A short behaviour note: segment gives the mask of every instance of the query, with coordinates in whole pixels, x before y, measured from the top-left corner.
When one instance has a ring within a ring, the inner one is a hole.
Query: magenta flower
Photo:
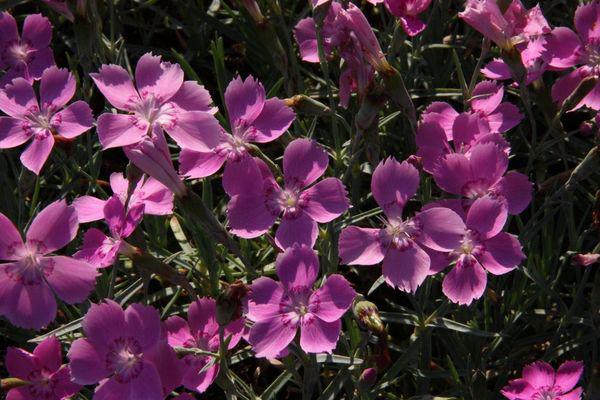
[[[496,0],[467,0],[465,6],[465,10],[458,15],[472,27],[504,49],[509,49],[515,45],[526,42],[530,39],[550,32],[550,28],[538,5],[529,10],[525,9],[520,0],[513,0],[505,12],[502,12]]]
[[[385,0],[385,4],[391,14],[399,18],[405,32],[412,37],[417,35],[423,31],[426,27],[426,24],[417,17],[422,13],[430,6],[431,0]]]
[[[17,25],[13,16],[7,12],[1,12],[0,17],[0,67],[7,71],[0,81],[0,88],[9,83],[15,78],[21,77],[30,82],[40,79],[45,69],[55,65],[53,54],[50,45],[52,34],[52,27],[48,19],[40,14],[33,14],[26,17],[23,25],[22,36],[19,36]]]
[[[30,225],[24,242],[18,230],[7,217],[0,213],[0,260],[9,261],[0,265],[0,314],[5,316],[14,325],[25,328],[38,330],[50,323],[56,316],[56,304],[55,295],[68,304],[78,303],[86,299],[94,287],[98,273],[92,265],[66,256],[53,256],[49,254],[64,247],[75,238],[78,228],[78,223],[75,209],[62,200],[50,204],[37,215]]]
[[[82,134],[93,126],[93,116],[88,104],[83,101],[77,101],[64,108],[76,92],[76,83],[74,77],[68,70],[52,67],[45,70],[41,77],[40,92],[40,103],[36,97],[32,83],[22,78],[17,78],[7,85],[0,92],[0,109],[9,117],[0,117],[0,148],[12,148],[31,140],[30,144],[20,157],[22,164],[31,171],[38,175],[50,154],[54,145],[54,133],[66,139],[72,139]]]
[[[598,59],[600,54],[599,24],[600,14],[600,3],[594,1],[590,3],[579,6],[575,13],[575,25],[577,34],[568,28],[564,27],[557,28],[553,31],[548,40],[548,47],[552,56],[549,64],[552,69],[563,70],[579,65],[579,67],[557,80],[552,89],[552,98],[559,103],[564,102],[575,90],[581,81],[587,77],[599,77]],[[586,106],[595,110],[600,110],[600,84],[596,84],[593,90],[575,106],[573,110]]]
[[[60,342],[55,336],[50,336],[40,343],[31,353],[19,348],[9,347],[6,354],[6,367],[11,377],[30,382],[29,384],[9,390],[6,396],[6,400],[60,400],[71,397],[82,388],[71,381],[70,371],[68,365],[62,365],[62,352]]]
[[[110,233],[110,237],[105,235],[100,229],[93,228],[89,229],[84,235],[83,246],[81,250],[74,254],[73,258],[83,260],[99,268],[103,268],[113,265],[117,259],[119,254],[131,255],[135,252],[134,248],[125,241],[134,231],[143,217],[144,211],[144,203],[130,204],[127,210],[120,199],[115,194],[111,198],[104,203],[103,211],[104,217],[108,225]]]
[[[266,98],[265,90],[261,83],[250,76],[243,80],[239,77],[230,82],[224,94],[231,128],[233,135],[221,132],[219,143],[208,151],[200,152],[184,148],[180,155],[180,172],[184,175],[191,178],[202,178],[214,174],[226,161],[233,162],[238,161],[249,154],[248,146],[252,143],[266,143],[277,139],[287,130],[295,118],[294,112],[279,98]],[[229,175],[226,165],[224,177]]]
[[[443,292],[450,300],[459,304],[469,305],[472,301],[481,297],[485,290],[487,282],[486,271],[494,275],[501,275],[509,272],[516,268],[525,257],[521,249],[521,245],[517,237],[502,231],[508,217],[508,208],[504,199],[486,196],[475,200],[466,213],[459,200],[447,200],[427,205],[431,207],[447,206],[463,217],[464,221],[461,240],[457,246],[450,251],[428,250],[431,260],[431,275],[439,272],[452,263],[457,263],[445,277],[442,286]]]
[[[98,133],[103,149],[133,145],[139,143],[152,134],[154,125],[161,126],[180,146],[200,151],[210,151],[220,140],[220,128],[217,120],[213,115],[216,110],[210,106],[212,101],[209,94],[203,87],[192,81],[184,81],[184,74],[179,65],[161,61],[161,57],[146,53],[139,59],[135,72],[135,88],[129,74],[125,69],[117,65],[103,65],[98,73],[90,74],[98,88],[111,105],[127,114],[104,113],[98,119]]]
[[[329,275],[318,290],[312,290],[319,271],[319,264],[317,256],[313,250],[306,246],[293,245],[277,257],[276,268],[280,283],[264,276],[257,279],[251,284],[251,291],[247,298],[247,312],[246,317],[255,322],[250,330],[248,339],[258,357],[274,358],[292,342],[299,327],[300,330],[300,347],[307,353],[331,352],[335,348],[341,328],[341,317],[349,309],[356,294],[346,279],[338,274]]]
[[[144,399],[149,400],[163,400],[170,391],[179,384],[171,378],[180,374],[180,368],[173,351],[161,337],[161,323],[159,313],[155,308],[138,304],[132,304],[124,311],[119,304],[107,299],[103,304],[93,304],[83,319],[83,330],[86,337],[74,341],[68,353],[69,363],[74,381],[82,385],[100,384],[95,389],[94,399],[99,400],[111,399],[130,400]]]
[[[283,157],[284,189],[277,184],[271,172],[262,161],[248,157],[232,165],[230,178],[223,178],[224,188],[231,197],[227,209],[231,232],[243,238],[254,238],[266,233],[281,213],[282,216],[275,238],[278,247],[286,248],[296,243],[314,246],[318,232],[318,223],[327,223],[338,217],[348,209],[349,205],[345,187],[339,179],[330,177],[312,185],[325,171],[328,165],[328,154],[315,142],[308,139],[297,139],[288,144]]]
[[[324,50],[327,57],[331,57],[336,48],[346,63],[340,76],[339,85],[340,106],[346,108],[349,103],[351,93],[358,93],[359,99],[365,96],[374,77],[375,68],[382,68],[386,61],[378,42],[367,20],[360,10],[352,4],[345,10],[338,1],[332,1],[323,23],[322,32]],[[316,29],[314,18],[306,18],[299,21],[294,30],[295,37],[300,49],[301,56],[304,61],[315,63],[319,63]]]
[[[129,198],[128,203],[131,208],[141,204],[144,205],[144,213],[150,215],[170,215],[173,211],[173,194],[169,189],[155,179],[151,177],[139,180]],[[91,196],[87,195],[76,198],[73,203],[77,211],[79,222],[82,223],[96,221],[104,218],[104,207],[107,201]],[[118,197],[121,203],[125,204],[127,200],[127,195],[129,182],[122,173],[113,173],[110,177],[110,185],[114,195]]]
[[[501,393],[506,399],[512,400],[581,400],[583,389],[580,387],[575,388],[584,370],[583,363],[579,361],[567,361],[562,364],[555,373],[554,369],[547,363],[543,361],[539,361],[524,367],[521,378],[510,381],[508,385],[502,389]]]
[[[216,320],[216,303],[214,299],[206,298],[201,298],[190,304],[187,321],[177,316],[169,317],[165,322],[169,345],[190,348],[195,348],[211,352],[218,353],[220,344],[219,339],[219,326]],[[183,359],[185,366],[182,383],[188,389],[203,393],[214,381],[219,374],[219,362],[210,356],[186,355]],[[240,318],[232,322],[225,327],[224,339],[231,337],[227,349],[233,349],[238,343],[241,338],[244,327],[244,319]]]
[[[444,191],[473,200],[487,195],[504,198],[508,206],[508,212],[513,215],[519,214],[527,208],[532,199],[532,184],[526,175],[513,171],[506,173],[508,166],[508,156],[504,150],[492,142],[474,144],[467,154],[453,153],[448,153],[439,160],[433,171],[433,176],[437,185]]]
[[[428,275],[430,267],[430,258],[422,246],[438,250],[445,249],[449,250],[458,245],[463,229],[462,219],[451,210],[444,208],[432,208],[422,212],[413,218],[402,219],[404,206],[416,192],[419,182],[419,174],[415,167],[405,161],[400,163],[391,157],[380,163],[374,171],[371,183],[371,190],[376,201],[382,209],[387,218],[384,228],[363,228],[352,226],[342,229],[339,240],[339,252],[342,264],[361,265],[374,265],[383,261],[382,274],[389,285],[408,292],[415,292]]]

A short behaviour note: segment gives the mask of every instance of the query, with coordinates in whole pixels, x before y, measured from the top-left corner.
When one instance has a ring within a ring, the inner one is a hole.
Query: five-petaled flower
[[[319,270],[319,262],[316,254],[310,247],[295,245],[277,257],[276,270],[281,282],[265,277],[258,278],[251,285],[251,291],[247,298],[247,318],[255,322],[249,333],[248,340],[252,345],[257,357],[275,358],[294,340],[298,327],[300,330],[300,347],[308,353],[331,352],[335,347],[341,330],[341,317],[349,309],[356,294],[346,279],[338,274],[329,275],[318,290],[313,289]]]
[[[14,388],[6,392],[6,400],[62,400],[70,397],[79,391],[81,387],[71,381],[70,371],[68,365],[62,365],[62,353],[60,341],[54,336],[49,336],[37,345],[32,353],[19,348],[9,347],[6,353],[6,367],[11,377],[20,379],[29,383],[23,386]]]
[[[68,257],[49,254],[64,247],[74,239],[77,233],[78,225],[76,210],[72,206],[68,206],[63,199],[49,205],[36,216],[27,230],[25,242],[11,221],[4,215],[0,213],[0,260],[9,261],[0,265],[0,315],[4,315],[13,325],[38,330],[47,325],[55,318],[57,309],[55,295],[69,304],[78,303],[86,299],[94,287],[98,273],[95,267],[85,262]]]
[[[68,70],[55,67],[50,67],[41,74],[40,95],[40,103],[36,97],[32,83],[22,78],[16,78],[0,92],[0,109],[9,117],[0,117],[0,148],[12,148],[31,140],[30,144],[21,155],[20,159],[24,166],[38,175],[50,154],[55,142],[54,135],[67,139],[72,139],[82,134],[93,126],[93,118],[91,110],[87,103],[83,101],[77,101],[65,107],[76,92],[76,80]]]

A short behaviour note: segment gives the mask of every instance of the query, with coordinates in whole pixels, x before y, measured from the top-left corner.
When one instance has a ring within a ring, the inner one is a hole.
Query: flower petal
[[[174,96],[170,98],[169,103],[177,108],[179,112],[192,111],[198,111],[207,112],[213,114],[219,110],[212,106],[213,101],[208,91],[201,85],[194,81],[184,81],[179,89]]]
[[[391,247],[383,260],[382,273],[387,283],[391,286],[403,291],[414,293],[423,282],[428,275],[430,264],[430,260],[429,255],[413,242],[408,248],[401,250]]]
[[[56,301],[53,294],[50,289],[45,283],[34,285],[25,285],[19,284],[14,286],[11,296],[13,296],[12,303],[5,311],[6,318],[14,325],[22,328],[38,330],[48,325],[56,316]]]
[[[59,298],[69,304],[79,303],[83,301],[88,297],[95,286],[97,276],[99,275],[95,267],[88,263],[64,256],[43,257],[40,264],[52,271],[46,277],[47,282]]]
[[[200,152],[188,149],[182,149],[179,155],[179,173],[189,178],[196,179],[210,176],[217,172],[222,167],[226,160],[226,156],[213,151],[204,152]]]
[[[328,156],[325,150],[313,140],[307,139],[296,139],[287,146],[284,152],[283,164],[284,178],[286,188],[300,188],[308,186],[319,178],[324,173],[328,166],[329,161]]]
[[[49,46],[52,36],[52,27],[48,19],[40,14],[31,14],[26,17],[23,25],[22,36],[22,40],[27,42],[35,49],[40,49]]]
[[[40,254],[45,254],[53,252],[65,246],[75,238],[78,228],[77,212],[73,206],[68,206],[65,200],[59,200],[52,203],[42,210],[33,220],[26,234],[26,240],[28,244],[34,244],[43,245],[39,248]]]
[[[256,353],[256,357],[261,357],[274,358],[292,342],[297,330],[297,324],[292,321],[284,320],[284,316],[277,316],[272,318],[256,322],[250,329],[248,340]]]
[[[502,232],[492,238],[485,241],[485,253],[480,257],[480,261],[484,268],[494,275],[501,275],[515,269],[525,258],[521,245],[517,237],[507,233]]]
[[[339,320],[350,307],[356,295],[349,282],[342,276],[338,274],[333,274],[328,276],[323,285],[317,290],[312,293],[309,299],[309,312],[313,314],[323,321],[332,322]]]
[[[85,223],[100,220],[104,218],[104,212],[103,212],[106,201],[93,196],[85,195],[87,196],[82,196],[75,199],[72,204],[76,208],[79,223]]]
[[[38,175],[52,151],[55,141],[52,135],[48,134],[48,136],[41,138],[34,137],[30,144],[20,156],[21,161],[24,166],[35,174]]]
[[[553,386],[555,379],[555,374],[554,370],[551,365],[543,361],[538,361],[524,367],[522,372],[522,376],[532,387],[536,389],[540,389]]]
[[[222,129],[213,114],[200,111],[190,111],[177,114],[173,124],[165,124],[164,128],[167,132],[177,143],[180,147],[187,148],[192,150],[204,152],[213,150],[220,142]]]
[[[349,203],[345,187],[339,179],[330,177],[322,180],[303,192],[301,197],[307,196],[308,203],[305,207],[304,210],[311,218],[320,223],[327,223],[338,217],[348,209]]]
[[[257,130],[256,135],[252,136],[251,141],[259,143],[265,143],[273,141],[282,135],[289,127],[295,119],[295,114],[293,110],[285,104],[283,100],[276,98],[271,98],[266,100],[263,108],[261,112],[254,121],[253,125]]]
[[[474,229],[480,235],[482,240],[491,238],[499,234],[502,230],[507,220],[508,212],[506,201],[502,198],[493,198],[486,196],[474,201],[469,210],[467,215],[466,224],[469,229]]]
[[[42,75],[40,86],[40,99],[43,108],[47,108],[51,105],[56,110],[61,108],[68,103],[70,99],[74,96],[76,88],[76,82],[74,77],[69,70],[53,66],[45,70]]]
[[[478,299],[482,296],[485,290],[487,281],[486,272],[477,261],[470,259],[470,261],[459,260],[446,276],[443,281],[442,288],[445,295],[452,301],[461,305],[467,305],[471,304],[473,300]]]
[[[566,69],[576,65],[580,58],[580,54],[581,42],[577,34],[567,27],[558,27],[553,29],[550,35],[547,35],[547,45],[546,45],[551,57],[548,63],[552,68],[559,69]]]
[[[506,102],[500,104],[496,109],[494,113],[490,114],[486,118],[492,133],[502,133],[506,132],[519,124],[524,118],[523,114],[519,111],[518,107],[511,103]]]
[[[218,334],[219,325],[217,324],[216,317],[216,303],[214,299],[206,298],[201,298],[191,303],[188,312],[188,322],[193,333],[203,333],[210,338]]]
[[[108,376],[110,372],[106,367],[106,361],[105,363],[106,354],[96,347],[87,339],[77,339],[72,343],[68,352],[69,365],[73,379],[77,384],[84,385],[89,385],[97,383],[104,378]]]
[[[27,380],[30,379],[30,374],[33,372],[39,372],[40,368],[34,355],[22,349],[13,347],[9,347],[6,351],[6,367],[11,377]]]
[[[9,116],[19,119],[24,119],[24,116],[28,115],[32,109],[36,109],[38,106],[38,102],[31,83],[22,78],[16,78],[10,83],[4,86],[3,90],[0,90],[0,109]]]
[[[49,371],[54,372],[58,370],[62,363],[62,355],[61,342],[54,336],[49,336],[37,345],[32,354],[37,357],[39,361],[39,365]]]
[[[313,248],[318,235],[318,225],[312,218],[305,213],[301,213],[300,215],[294,218],[282,217],[281,221],[277,230],[275,237],[276,244],[283,249],[287,248],[296,244],[305,245]]]
[[[482,81],[477,84],[474,89],[470,101],[473,110],[481,112],[487,115],[493,113],[502,101],[504,94],[503,86],[493,81]]]
[[[128,72],[120,66],[112,64],[107,65],[102,65],[98,73],[91,73],[90,75],[97,87],[107,100],[112,105],[118,109],[129,111],[133,110],[134,105],[141,101],[139,96],[133,85],[132,80]]]
[[[148,124],[137,117],[132,115],[104,113],[98,117],[97,124],[97,130],[101,145],[104,150],[111,148],[132,145],[141,142],[148,132]]]
[[[562,393],[566,393],[571,390],[576,386],[582,375],[584,370],[584,364],[580,361],[567,361],[561,364],[556,373],[555,382],[555,386],[559,387]]]
[[[232,126],[238,125],[240,120],[251,123],[259,116],[262,111],[265,104],[265,91],[263,85],[257,80],[250,76],[243,80],[238,76],[229,83],[224,94],[225,101],[230,122]]]
[[[419,184],[419,174],[416,168],[405,160],[401,163],[392,158],[387,158],[378,165],[373,173],[371,184],[371,190],[376,201],[388,216],[393,217],[401,216],[403,207],[410,198],[414,196]]]
[[[319,353],[323,352],[330,353],[335,349],[339,336],[341,328],[341,320],[336,320],[332,322],[326,322],[311,314],[306,314],[301,322],[300,346],[305,352],[312,353]]]
[[[311,289],[317,277],[319,270],[319,261],[317,255],[311,247],[297,244],[288,248],[282,253],[277,256],[276,263],[276,271],[284,288],[289,291],[293,288],[298,288],[302,287]]]
[[[268,319],[276,316],[281,313],[280,304],[285,301],[290,301],[284,295],[283,287],[280,283],[266,277],[260,277],[252,282],[250,288],[250,292],[247,297],[247,308],[246,317],[252,321],[258,321]]]
[[[232,233],[243,238],[254,238],[259,236],[268,231],[275,222],[277,215],[267,208],[266,203],[266,199],[261,195],[246,195],[240,194],[232,197],[227,206],[227,214],[229,222],[229,226]]]
[[[465,232],[466,227],[461,217],[451,209],[442,207],[434,207],[420,212],[416,217],[421,227],[421,233],[417,238],[418,241],[431,249],[439,251],[451,251],[459,246]]]
[[[124,313],[127,334],[137,340],[142,350],[147,350],[154,346],[159,340],[161,336],[161,324],[160,315],[157,309],[151,306],[143,305],[139,303],[134,303],[127,307]]]
[[[461,195],[465,184],[467,183],[471,175],[470,161],[462,154],[454,153],[449,153],[440,159],[433,172],[433,176],[436,183],[441,189],[452,194]]]
[[[62,136],[69,139],[75,138],[93,127],[94,120],[92,115],[92,111],[87,103],[83,101],[76,101],[61,111],[55,114],[52,118],[52,124],[56,126],[57,133]]]
[[[23,246],[24,244],[20,233],[10,219],[0,212],[0,232],[3,232],[0,236],[0,260],[17,260],[20,258],[15,254],[15,250]]]
[[[127,326],[125,322],[125,316],[122,307],[117,303],[106,298],[103,303],[96,304],[92,304],[90,308],[84,317],[82,324],[84,332],[90,342],[95,346],[104,346],[127,332]]]
[[[342,230],[339,239],[339,254],[342,264],[357,265],[375,265],[382,261],[385,255],[386,250],[380,240],[382,233],[381,229],[365,228],[361,228],[354,226],[350,226]]]
[[[0,149],[16,147],[24,143],[31,138],[31,133],[24,129],[25,122],[19,119],[8,117],[0,117]]]
[[[143,99],[150,98],[155,98],[161,102],[165,102],[175,95],[182,85],[184,78],[184,72],[178,64],[172,64],[168,62],[161,62],[161,57],[152,55],[151,53],[145,53],[138,61],[135,71],[135,80],[136,86],[140,95]]]

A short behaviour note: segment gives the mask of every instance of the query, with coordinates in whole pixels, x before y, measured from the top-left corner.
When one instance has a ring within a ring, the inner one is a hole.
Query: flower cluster
[[[48,19],[37,14],[26,17],[20,35],[14,18],[7,12],[0,13],[0,112],[0,149],[9,149],[30,142],[19,156],[24,167],[42,180],[45,166],[56,162],[62,154],[51,156],[56,144],[73,141],[94,127],[101,150],[120,149],[131,163],[126,175],[117,171],[110,175],[111,194],[85,194],[68,202],[64,197],[41,208],[28,225],[0,213],[0,315],[17,327],[39,331],[60,317],[57,299],[69,305],[85,302],[80,334],[69,337],[68,364],[63,365],[61,342],[50,332],[32,352],[10,347],[6,356],[7,371],[19,382],[8,394],[7,399],[65,399],[87,386],[94,386],[94,399],[165,399],[180,387],[201,394],[228,371],[230,353],[245,341],[256,357],[310,359],[303,354],[333,353],[338,347],[343,325],[356,324],[347,313],[360,295],[337,265],[381,265],[381,282],[412,297],[427,280],[441,281],[441,290],[451,302],[467,307],[485,294],[489,276],[504,275],[518,268],[526,257],[518,237],[509,232],[509,218],[525,212],[532,200],[534,186],[527,175],[510,169],[511,146],[509,134],[524,118],[518,107],[505,99],[503,80],[513,79],[521,88],[543,78],[544,71],[570,71],[555,82],[551,97],[560,105],[577,93],[580,97],[572,107],[600,110],[599,82],[584,94],[581,83],[590,77],[600,79],[600,1],[579,6],[575,14],[576,33],[565,27],[551,28],[539,6],[529,9],[514,0],[503,10],[495,0],[468,0],[459,17],[500,47],[500,55],[481,70],[486,79],[466,89],[462,111],[445,102],[429,103],[414,124],[416,152],[403,162],[391,156],[360,170],[371,175],[370,193],[363,199],[376,202],[377,222],[353,218],[347,176],[339,173],[340,164],[352,172],[353,155],[344,166],[341,154],[305,135],[287,132],[298,120],[291,100],[268,96],[263,84],[252,76],[233,78],[224,90],[222,108],[217,107],[208,90],[196,81],[185,80],[183,68],[150,53],[141,55],[132,74],[121,65],[105,64],[89,76],[110,107],[95,119],[88,102],[76,99],[78,85],[74,73],[56,66],[50,44],[53,30]],[[293,29],[301,57],[306,62],[324,64],[340,56],[339,97],[341,107],[349,108],[353,92],[362,106],[384,77],[394,73],[367,18],[355,3],[335,1],[312,1],[314,16],[301,19]],[[193,222],[210,247],[219,242],[245,270],[243,280],[230,285],[241,290],[221,291],[220,269],[199,256],[211,289],[187,281],[143,245],[142,223],[146,215],[165,217],[178,212]],[[555,371],[542,361],[524,367],[523,378],[513,380],[500,392],[509,400],[542,399],[581,399],[583,390],[576,387],[584,370],[581,362],[567,361]],[[163,316],[154,306],[112,297],[120,258],[139,266],[141,259],[153,265],[141,275],[144,284],[152,273],[179,285],[192,301],[174,311],[166,307]],[[369,0],[374,6],[382,2],[410,38],[422,33],[427,26],[418,16],[428,10],[431,0]],[[194,181],[215,176],[227,198],[221,205],[227,220],[223,225],[193,191]],[[246,249],[263,238],[275,268],[247,260]],[[76,241],[80,248],[71,256],[56,254],[76,239],[80,224],[95,223]],[[111,266],[112,281],[108,296],[95,289],[97,278]],[[44,1],[72,21],[76,18],[65,1]],[[267,157],[259,146],[283,147],[281,161]],[[575,264],[592,265],[599,257],[585,254],[574,257]],[[386,327],[378,318],[377,345],[387,341]],[[374,368],[364,368],[360,379],[373,383],[377,374]],[[319,245],[319,238],[328,236],[330,248]],[[323,106],[324,113],[337,118],[335,111]],[[258,3],[246,6],[259,16]],[[351,137],[352,152],[361,138]],[[321,271],[320,255],[329,265]],[[522,67],[526,74],[519,79],[517,67]],[[337,164],[330,169],[330,154]],[[428,196],[420,192],[426,182]],[[193,398],[187,392],[176,398]]]

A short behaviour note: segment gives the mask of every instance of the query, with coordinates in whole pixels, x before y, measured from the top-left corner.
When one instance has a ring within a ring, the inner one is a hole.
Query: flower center
[[[40,258],[39,254],[26,248],[25,253],[21,255],[20,261],[14,264],[7,264],[6,273],[9,278],[25,286],[33,286],[41,284],[43,280],[43,276],[47,276],[51,274],[54,268],[54,262],[50,259],[46,259],[43,268],[40,262]]]
[[[28,61],[30,54],[33,50],[30,46],[25,43],[15,43],[10,47],[8,49],[8,54],[14,61],[26,63]]]
[[[32,107],[28,110],[29,112],[26,116],[26,122],[24,122],[23,129],[37,139],[44,139],[49,136],[56,127],[52,122],[52,115],[54,112],[54,108],[52,105],[48,105],[41,111],[37,105]]]
[[[243,137],[239,136],[226,134],[227,140],[219,145],[214,151],[221,156],[225,156],[230,161],[238,161],[242,158],[248,153],[247,142]]]
[[[596,74],[600,73],[600,38],[589,38],[589,43],[585,46],[584,53],[584,59],[586,59],[586,63],[593,71]]]
[[[109,347],[106,359],[106,368],[114,372],[116,380],[121,383],[126,383],[138,376],[143,368],[141,347],[136,339],[130,337],[126,338],[121,337],[115,340]]]
[[[55,399],[54,391],[56,384],[55,380],[51,378],[51,372],[45,369],[33,371],[28,375],[28,379],[33,385],[28,386],[28,390],[32,397],[38,399]]]
[[[279,200],[279,204],[283,210],[284,217],[290,218],[294,218],[298,216],[301,212],[307,201],[306,196],[303,197],[299,189],[286,189],[281,192]]]
[[[385,230],[393,247],[399,250],[404,250],[408,248],[412,245],[413,238],[417,236],[420,232],[420,227],[418,226],[418,222],[412,219],[405,220],[390,220],[387,224]]]
[[[541,389],[533,396],[533,400],[552,400],[556,399],[559,395],[559,391],[558,391],[553,387],[546,387]]]
[[[486,250],[481,242],[478,234],[472,230],[468,230],[464,235],[460,243],[459,247],[452,252],[455,256],[459,257],[468,256],[480,256]]]
[[[484,196],[488,191],[490,187],[490,182],[486,179],[477,179],[479,180],[472,181],[465,184],[462,189],[462,193],[464,197],[471,198],[476,198]]]

